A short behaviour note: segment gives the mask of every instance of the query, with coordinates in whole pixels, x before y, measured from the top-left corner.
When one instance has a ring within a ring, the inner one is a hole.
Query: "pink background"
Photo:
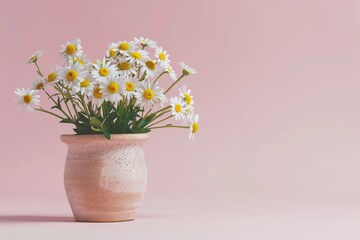
[[[193,91],[197,111],[200,115],[200,129],[195,142],[187,141],[188,131],[173,129],[153,131],[150,139],[145,145],[149,176],[148,190],[141,213],[173,217],[163,218],[140,217],[122,234],[127,234],[142,229],[145,236],[160,236],[156,231],[157,224],[168,227],[168,234],[175,234],[173,239],[187,239],[191,236],[209,240],[210,236],[245,237],[249,239],[294,239],[299,236],[329,239],[336,236],[358,239],[360,235],[360,124],[360,1],[190,1],[67,1],[55,2],[35,0],[31,1],[3,1],[0,11],[0,63],[2,90],[0,96],[1,155],[0,162],[0,215],[20,215],[30,211],[34,215],[71,215],[66,199],[62,181],[66,147],[59,139],[59,134],[72,132],[70,126],[57,124],[57,119],[40,113],[20,111],[14,102],[14,89],[31,83],[36,75],[32,66],[26,66],[24,62],[35,50],[44,49],[46,54],[39,60],[43,70],[47,73],[52,65],[62,63],[58,54],[61,44],[78,36],[82,41],[85,52],[92,59],[102,58],[108,43],[143,36],[153,39],[169,51],[174,68],[179,72],[178,62],[183,61],[197,69],[199,73],[183,80]],[[25,219],[0,217],[6,236],[14,236],[19,233],[19,225]],[[112,225],[102,225],[105,232],[117,234]],[[147,233],[146,226],[155,230]],[[76,224],[70,228],[76,232]]]

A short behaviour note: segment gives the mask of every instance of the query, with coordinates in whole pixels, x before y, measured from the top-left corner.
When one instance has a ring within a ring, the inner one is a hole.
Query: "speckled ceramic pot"
[[[67,196],[69,202],[76,221],[98,222],[119,221],[126,221],[135,219],[135,213],[141,204],[146,189],[147,181],[147,170],[144,155],[142,148],[142,143],[150,136],[147,134],[120,134],[116,135],[111,135],[111,139],[107,140],[103,135],[61,135],[61,140],[68,145],[68,150],[65,167],[64,178],[64,183]]]

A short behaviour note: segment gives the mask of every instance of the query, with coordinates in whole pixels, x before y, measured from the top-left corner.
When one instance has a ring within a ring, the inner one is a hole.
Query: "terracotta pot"
[[[135,213],[141,204],[146,189],[147,181],[147,170],[144,155],[142,148],[142,143],[149,138],[149,134],[114,134],[109,141],[102,135],[61,135],[61,141],[67,144],[68,150],[65,167],[64,178],[64,183],[67,197],[76,221],[98,222],[119,221],[126,221],[135,219]]]

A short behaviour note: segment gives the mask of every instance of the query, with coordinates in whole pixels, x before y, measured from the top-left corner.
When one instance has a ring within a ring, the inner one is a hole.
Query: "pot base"
[[[80,222],[118,222],[131,221],[135,219],[135,212],[120,212],[116,213],[112,212],[113,213],[93,214],[87,215],[89,214],[78,216],[80,215],[74,215],[75,221]]]

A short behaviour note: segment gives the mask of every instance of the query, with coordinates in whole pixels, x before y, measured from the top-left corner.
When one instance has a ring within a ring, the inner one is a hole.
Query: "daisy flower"
[[[74,59],[74,62],[77,62],[83,66],[84,68],[89,70],[92,64],[91,65],[90,59],[85,55],[80,56],[82,57],[78,57]]]
[[[164,92],[162,88],[158,87],[157,83],[153,85],[148,80],[144,80],[140,86],[140,87],[137,92],[133,93],[137,98],[141,104],[149,106],[154,105],[158,102],[162,104],[166,102],[167,100],[163,92]]]
[[[183,62],[179,62],[181,63],[179,64],[183,70],[183,74],[186,75],[192,74],[196,74],[197,72],[195,69],[191,68]]]
[[[186,88],[186,85],[185,85],[180,88],[179,87],[180,96],[186,104],[185,118],[184,119],[186,124],[187,120],[191,120],[193,116],[194,112],[194,102],[193,97],[191,94],[191,90]]]
[[[166,50],[164,50],[160,47],[161,48],[156,48],[155,52],[155,56],[158,60],[158,63],[159,61],[161,67],[165,68],[169,65],[170,61],[169,59],[169,55]]]
[[[172,80],[176,81],[177,80],[177,76],[175,72],[172,68],[171,66],[167,66],[165,69],[166,72],[168,72]]]
[[[194,140],[194,136],[196,132],[197,132],[199,127],[198,123],[199,119],[199,115],[197,114],[191,119],[190,130],[189,139],[190,139]]]
[[[146,61],[144,66],[141,70],[146,73],[146,77],[154,77],[155,75],[156,74],[160,72],[161,70],[161,69],[157,67],[156,62],[150,59]]]
[[[95,104],[97,106],[101,106],[104,100],[103,93],[102,95],[101,89],[98,83],[96,84],[95,84],[91,90],[92,91],[89,91],[87,95],[94,105]]]
[[[37,78],[32,84],[32,88],[33,90],[37,90],[44,89],[45,85],[48,82],[45,79],[41,78]]]
[[[118,53],[118,49],[116,48],[111,48],[111,45],[109,45],[109,49],[107,50],[106,55],[108,58],[114,58],[116,57]]]
[[[61,69],[60,73],[59,74],[59,78],[70,88],[74,90],[74,85],[76,90],[77,87],[75,86],[80,85],[80,84],[88,74],[87,72],[81,64],[77,62],[69,62],[69,63],[65,68]]]
[[[148,46],[152,48],[156,48],[158,47],[156,41],[152,40],[151,40],[147,38],[140,37],[138,40],[138,38],[134,38],[134,42],[137,44],[141,44],[144,47]]]
[[[131,63],[135,63],[143,65],[145,61],[147,61],[149,59],[148,54],[149,53],[143,50],[139,50],[137,51],[133,51],[128,54],[129,55],[124,58],[127,60]]]
[[[120,75],[123,76],[129,76],[133,74],[136,75],[136,69],[132,64],[125,60],[121,60],[117,65],[118,70]]]
[[[31,55],[31,57],[26,60],[26,64],[30,64],[36,62],[40,56],[42,56],[44,54],[44,50],[39,50],[37,51]]]
[[[92,93],[94,86],[94,81],[92,79],[91,75],[88,75],[81,81],[79,85],[74,85],[72,91],[76,93],[76,92],[80,92],[83,96],[85,93],[86,95],[90,94],[91,91]]]
[[[103,80],[107,77],[113,76],[118,74],[118,72],[115,66],[111,64],[111,62],[110,61],[106,61],[105,57],[102,62],[101,63],[98,59],[95,64],[92,65],[94,69],[91,70],[91,74],[95,81],[99,82]]]
[[[61,68],[58,66],[53,66],[51,71],[50,72],[47,77],[47,82],[50,83],[54,83],[58,82],[60,78],[59,79],[59,75]]]
[[[130,98],[135,92],[138,88],[140,84],[140,83],[136,77],[126,77],[122,78],[122,85],[124,89],[124,94],[125,96]]]
[[[123,86],[121,83],[121,78],[117,76],[111,76],[104,79],[104,80],[100,82],[100,86],[101,92],[103,95],[104,99],[109,101],[116,102],[120,101],[121,99],[121,95],[123,92]]]
[[[66,44],[61,46],[62,50],[61,49],[60,53],[64,58],[68,58],[70,57],[74,58],[78,58],[82,56],[83,52],[80,39],[76,38],[76,39],[72,41],[68,41]]]
[[[172,114],[173,115],[175,116],[175,120],[181,120],[185,118],[186,108],[186,103],[180,97],[176,96],[170,99],[170,103]]]
[[[35,106],[39,105],[40,101],[39,98],[41,97],[36,93],[39,91],[31,89],[27,88],[28,89],[20,88],[22,89],[17,88],[17,89],[15,92],[18,98],[17,99],[18,104],[22,106],[26,106],[26,110],[29,111],[33,110]]]
[[[109,49],[118,49],[116,50],[123,54],[126,53],[134,51],[136,49],[136,45],[135,42],[119,41],[120,42],[110,44]]]

